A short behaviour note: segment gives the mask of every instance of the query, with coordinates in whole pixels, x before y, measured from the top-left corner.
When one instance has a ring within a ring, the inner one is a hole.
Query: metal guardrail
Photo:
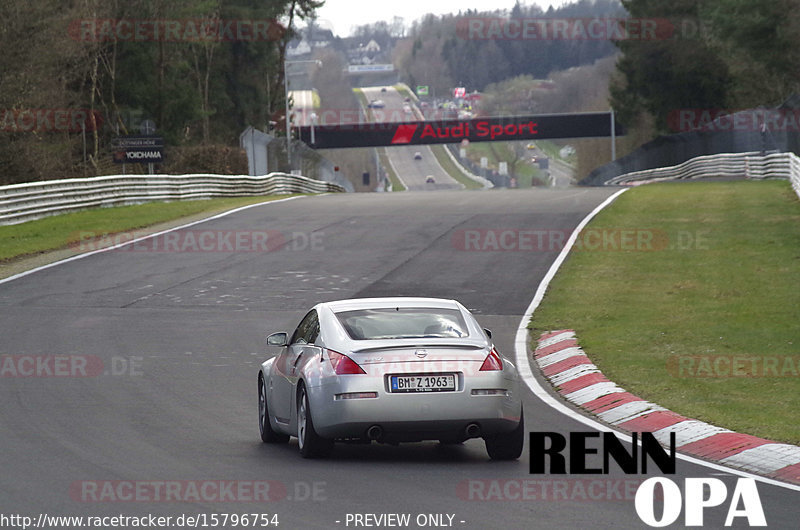
[[[17,223],[52,215],[90,208],[147,202],[275,194],[345,192],[344,188],[336,184],[283,173],[273,173],[263,176],[236,176],[205,174],[179,175],[122,175],[46,181],[18,184],[0,187],[0,225]]]
[[[635,185],[644,183],[670,180],[715,177],[743,177],[753,179],[773,178],[790,180],[796,193],[800,196],[800,157],[790,152],[763,154],[759,152],[748,152],[746,153],[729,153],[701,156],[694,158],[675,166],[633,172],[615,177],[607,181],[604,185]]]
[[[453,144],[443,144],[444,150],[457,168],[463,175],[480,184],[484,190],[493,188],[496,186],[488,179],[475,173],[473,167],[467,168],[465,165],[475,166],[467,159],[461,159],[460,155],[457,151],[458,148]]]

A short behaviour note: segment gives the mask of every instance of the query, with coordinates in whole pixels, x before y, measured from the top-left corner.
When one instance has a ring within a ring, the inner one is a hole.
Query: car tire
[[[297,434],[299,447],[301,455],[305,458],[314,458],[327,456],[333,448],[333,440],[326,439],[319,436],[316,431],[313,424],[308,396],[305,388],[301,383],[299,391],[297,405],[297,424],[298,430]]]
[[[496,434],[488,437],[484,437],[485,446],[489,457],[493,460],[513,460],[519,458],[522,453],[525,433],[524,424],[524,419],[521,411],[519,424],[515,429],[509,432]]]
[[[259,375],[258,403],[259,409],[259,427],[261,438],[264,443],[287,443],[290,437],[287,435],[275,432],[271,426],[268,415],[266,383],[262,375]]]

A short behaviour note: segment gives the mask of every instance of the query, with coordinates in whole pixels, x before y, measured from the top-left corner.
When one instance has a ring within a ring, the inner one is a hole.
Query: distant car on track
[[[373,100],[369,102],[368,107],[371,108],[384,108],[385,106],[385,102],[379,99],[375,100]]]
[[[421,152],[418,151],[414,153],[414,160],[422,160],[422,156]]]
[[[520,457],[524,438],[523,412],[518,389],[519,382],[516,367],[496,350],[488,330],[482,329],[470,312],[457,301],[431,298],[395,297],[335,301],[317,304],[305,315],[293,333],[274,333],[267,338],[268,345],[280,347],[280,353],[264,362],[257,373],[260,438],[267,443],[284,443],[296,435],[302,457],[327,456],[336,441],[393,443],[438,440],[442,443],[458,443],[481,436],[491,459],[508,460]]]
[[[434,177],[429,175],[426,179],[426,183],[430,184],[434,184],[435,182],[435,181]]]

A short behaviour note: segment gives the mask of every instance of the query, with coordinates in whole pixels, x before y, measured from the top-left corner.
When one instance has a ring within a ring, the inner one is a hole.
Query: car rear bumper
[[[502,432],[509,432],[518,426],[519,416],[515,420],[494,418],[479,421],[457,420],[414,421],[396,422],[362,422],[344,423],[328,427],[317,433],[326,438],[361,440],[375,440],[386,443],[407,442],[414,442],[426,440],[440,440],[448,442],[459,442],[471,438],[493,435]]]
[[[463,436],[468,426],[477,424],[481,436],[511,431],[519,424],[521,412],[521,405],[514,384],[505,388],[505,394],[495,395],[473,395],[471,387],[455,392],[400,394],[387,393],[382,389],[374,391],[377,397],[348,399],[335,399],[336,394],[352,392],[368,392],[367,388],[352,389],[332,388],[327,386],[310,388],[309,396],[314,424],[319,435],[328,438],[369,438],[366,431],[373,426],[379,426],[383,434],[381,441],[411,441],[431,439],[461,440],[474,436]]]

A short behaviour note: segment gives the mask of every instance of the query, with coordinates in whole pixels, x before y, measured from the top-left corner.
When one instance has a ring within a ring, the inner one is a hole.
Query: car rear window
[[[343,311],[335,314],[351,338],[357,340],[401,339],[406,338],[458,338],[468,336],[467,327],[461,312],[456,309],[418,308],[384,308]]]

